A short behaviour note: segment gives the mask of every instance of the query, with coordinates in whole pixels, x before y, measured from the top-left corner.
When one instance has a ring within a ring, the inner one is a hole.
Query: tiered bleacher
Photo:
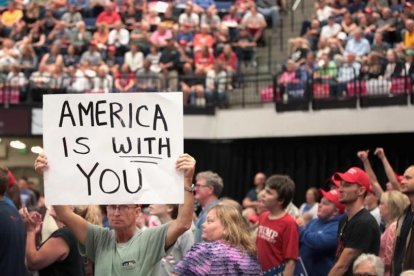
[[[276,29],[279,18],[279,7],[276,1],[255,1],[239,0],[235,1],[213,0],[174,1],[106,0],[55,0],[7,1],[1,3],[0,34],[1,39],[0,62],[0,104],[41,103],[43,94],[68,93],[101,93],[171,91],[184,91],[184,105],[200,106],[213,105],[226,106],[228,102],[227,94],[237,83],[242,66],[257,66],[255,55],[257,45],[263,42],[263,32],[269,21]]]
[[[414,7],[412,2],[407,0],[397,1],[375,0],[316,0],[314,7],[314,15],[311,20],[303,22],[302,30],[300,36],[289,40],[290,54],[284,65],[284,71],[278,76],[274,89],[262,90],[262,99],[273,100],[277,102],[298,101],[307,101],[312,100],[314,108],[330,99],[339,102],[347,102],[354,106],[357,98],[362,106],[367,105],[380,99],[383,106],[388,103],[401,104],[407,104],[407,99],[413,90],[414,72],[413,60],[414,52]]]

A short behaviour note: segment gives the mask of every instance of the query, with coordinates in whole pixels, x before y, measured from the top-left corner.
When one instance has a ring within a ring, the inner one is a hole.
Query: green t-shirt
[[[158,261],[168,253],[165,250],[165,239],[168,227],[168,223],[159,227],[148,229],[144,231],[137,229],[132,238],[127,243],[117,243],[114,230],[112,230],[93,225],[89,225],[85,246],[80,248],[81,252],[86,254],[89,259],[95,263],[95,275],[127,276],[132,275],[136,276],[141,275],[145,276],[149,275],[153,275],[153,270]]]

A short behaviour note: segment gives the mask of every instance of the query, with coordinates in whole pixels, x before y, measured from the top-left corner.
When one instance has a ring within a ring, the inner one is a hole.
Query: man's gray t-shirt
[[[131,239],[125,243],[117,243],[114,230],[93,225],[89,225],[86,239],[85,246],[81,246],[81,252],[86,254],[89,259],[95,263],[95,275],[129,276],[146,275],[151,275],[154,268],[157,263],[163,256],[167,254],[165,250],[165,240],[168,227],[168,223],[155,228],[148,229],[144,231],[137,229]]]

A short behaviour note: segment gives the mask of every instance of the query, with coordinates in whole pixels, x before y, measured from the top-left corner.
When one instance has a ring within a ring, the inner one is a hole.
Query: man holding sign
[[[86,256],[95,263],[95,275],[150,275],[156,263],[165,255],[167,250],[174,244],[178,237],[191,227],[194,201],[193,194],[194,187],[192,185],[195,167],[195,160],[189,154],[181,154],[176,163],[176,169],[184,174],[184,204],[180,207],[178,215],[176,219],[169,223],[153,229],[149,229],[143,232],[136,227],[136,219],[141,211],[139,206],[131,204],[117,205],[108,205],[107,209],[109,222],[113,230],[107,229],[97,226],[91,224],[79,216],[73,213],[68,206],[59,205],[54,207],[57,214],[61,221],[65,223],[74,234],[83,246]],[[42,174],[48,167],[48,162],[46,156],[42,154],[35,160],[35,168],[37,172]]]

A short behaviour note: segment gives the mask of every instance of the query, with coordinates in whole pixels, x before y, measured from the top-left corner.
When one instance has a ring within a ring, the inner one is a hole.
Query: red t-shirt
[[[288,214],[278,219],[274,220],[269,220],[269,212],[265,212],[260,215],[256,241],[257,249],[257,257],[263,271],[268,270],[276,266],[283,264],[290,259],[296,260],[299,255],[299,236],[298,227],[295,220]]]

